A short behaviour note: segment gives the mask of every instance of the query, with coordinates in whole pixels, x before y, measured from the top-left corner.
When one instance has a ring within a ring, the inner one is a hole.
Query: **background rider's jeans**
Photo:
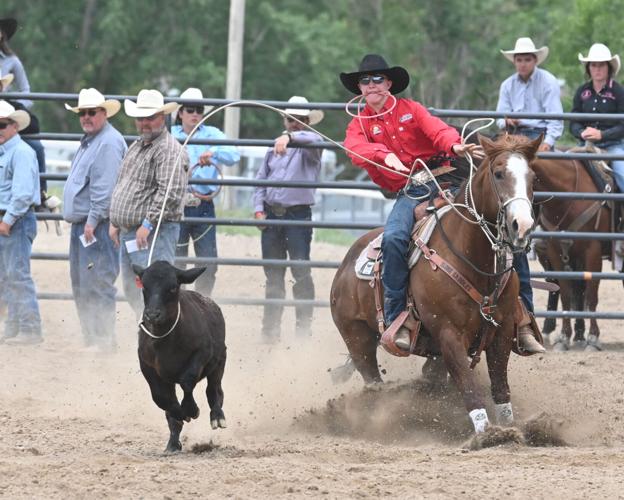
[[[96,242],[86,247],[80,242],[79,237],[84,234],[85,222],[71,224],[71,230],[69,256],[70,262],[70,275],[73,295],[77,310],[83,336],[86,345],[99,345],[112,348],[115,344],[116,289],[114,284],[119,274],[119,253],[109,236],[109,221],[105,220],[98,224],[94,232]]]
[[[207,223],[194,223],[180,222],[180,235],[176,251],[177,256],[187,257],[189,251],[190,239],[192,238],[195,255],[198,257],[217,257],[216,228],[213,224]],[[203,272],[195,282],[195,290],[200,293],[206,296],[211,296],[215,282],[217,269],[217,264],[200,264],[206,267],[206,271]],[[215,219],[215,209],[213,201],[202,200],[200,204],[196,207],[187,206],[184,210],[185,217],[198,217]]]
[[[414,199],[412,197],[421,197],[431,192],[423,185],[415,186],[411,185],[407,192],[407,196],[402,190],[398,195],[385,226],[382,242],[383,259],[382,278],[384,289],[384,311],[386,324],[390,325],[401,312],[406,309],[406,295],[409,272],[407,258],[411,231],[414,223],[413,209],[426,198]],[[432,183],[427,184],[434,189]]]
[[[519,291],[521,299],[529,312],[534,312],[532,289],[530,283],[530,269],[527,254],[524,252],[514,254],[513,259],[513,266],[518,276],[520,283],[520,289]]]
[[[125,243],[126,241],[135,240],[138,227],[129,231],[122,228],[120,235],[121,270],[124,294],[134,311],[138,320],[141,317],[144,305],[141,291],[136,287],[135,275],[131,265],[135,264],[147,268],[149,253],[152,244],[155,228],[150,234],[148,238],[149,248],[132,253],[128,253]],[[162,222],[155,244],[152,256],[152,262],[163,260],[173,264],[175,259],[175,250],[179,235],[180,226],[178,222]]]
[[[299,260],[310,260],[310,249],[313,231],[311,227],[280,227],[272,226],[262,230],[261,242],[263,259],[282,259]],[[310,267],[293,267],[291,271],[295,281],[293,288],[293,298],[303,300],[313,300],[315,296],[315,290]],[[271,266],[267,265],[264,269],[266,280],[265,298],[270,299],[285,299],[285,279],[286,267]],[[265,305],[262,330],[263,334],[269,337],[278,337],[280,332],[280,324],[284,306],[276,305]],[[305,334],[309,333],[313,314],[313,306],[307,305],[297,305],[295,309],[296,317],[296,329],[298,333]],[[308,205],[293,209],[289,209],[284,215],[279,216],[266,209],[267,219],[272,220],[278,219],[285,220],[311,220],[311,209]]]
[[[13,337],[20,333],[28,335],[41,335],[41,321],[39,307],[37,302],[35,285],[31,275],[30,260],[33,241],[37,233],[36,219],[33,211],[29,210],[25,215],[17,220],[11,228],[10,236],[0,236],[0,265],[3,269],[3,279],[1,285],[4,289],[3,299],[7,302],[8,309],[4,337]]]
[[[611,160],[611,168],[613,169],[615,181],[620,192],[624,193],[624,160]],[[624,155],[624,143],[619,143],[604,148],[608,153]]]

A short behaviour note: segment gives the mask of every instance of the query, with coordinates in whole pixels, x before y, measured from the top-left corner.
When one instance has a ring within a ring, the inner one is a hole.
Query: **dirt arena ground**
[[[211,431],[203,384],[195,392],[202,414],[183,429],[183,453],[163,455],[168,433],[164,414],[152,402],[136,358],[137,329],[128,306],[120,303],[117,324],[119,351],[111,356],[84,351],[73,302],[44,301],[41,305],[46,341],[37,347],[0,346],[0,498],[286,498],[307,497],[342,498],[624,498],[624,393],[622,386],[624,363],[622,321],[601,322],[605,352],[588,354],[578,350],[523,359],[513,355],[510,368],[512,398],[520,427],[537,414],[546,419],[567,446],[533,446],[515,443],[470,452],[466,446],[472,427],[455,390],[432,390],[418,381],[422,360],[393,358],[379,354],[388,384],[379,389],[364,389],[359,375],[342,385],[332,384],[329,371],[343,362],[346,350],[326,308],[315,311],[314,336],[306,341],[295,338],[293,311],[286,311],[282,343],[270,347],[259,342],[261,307],[223,306],[227,326],[228,360],[224,383],[227,430]],[[219,269],[215,296],[262,297],[264,281],[261,269],[225,267]],[[40,292],[69,291],[68,263],[35,261],[33,272]],[[258,238],[219,235],[219,253],[225,257],[259,257]],[[600,310],[619,310],[623,295],[621,282],[602,282]],[[67,236],[60,238],[41,227],[35,251],[66,251]],[[347,248],[313,243],[313,259],[338,260]],[[333,270],[315,270],[318,298],[327,298]],[[536,291],[538,308],[544,308],[545,292]]]

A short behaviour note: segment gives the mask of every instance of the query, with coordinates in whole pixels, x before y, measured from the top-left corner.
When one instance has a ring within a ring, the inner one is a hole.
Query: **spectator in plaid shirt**
[[[135,276],[131,265],[147,266],[150,246],[154,245],[152,261],[163,260],[173,264],[180,228],[179,222],[183,213],[183,201],[187,186],[188,156],[181,144],[165,128],[165,115],[176,111],[179,106],[175,103],[165,103],[162,94],[155,90],[140,90],[136,103],[125,99],[124,108],[127,115],[134,118],[140,138],[130,146],[122,164],[117,182],[113,192],[110,209],[110,236],[115,244],[120,247],[122,280],[125,296],[139,318],[143,310],[142,295],[135,285]],[[165,209],[161,225],[155,242],[154,233],[164,203]],[[171,185],[166,201],[165,196],[170,179]]]

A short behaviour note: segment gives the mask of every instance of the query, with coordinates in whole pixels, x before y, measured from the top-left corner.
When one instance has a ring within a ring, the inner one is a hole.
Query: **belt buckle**
[[[275,215],[280,216],[280,217],[285,215],[287,211],[287,208],[282,206],[270,206],[271,210]]]
[[[425,170],[421,170],[421,171],[413,175],[412,178],[417,182],[422,184],[426,184],[428,182],[433,178],[429,173],[429,172]]]

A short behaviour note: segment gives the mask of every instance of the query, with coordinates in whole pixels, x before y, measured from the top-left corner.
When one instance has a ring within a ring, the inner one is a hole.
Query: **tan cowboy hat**
[[[159,91],[151,89],[143,89],[138,94],[136,103],[128,99],[124,100],[124,110],[127,115],[134,118],[147,117],[154,115],[161,112],[166,114],[176,111],[180,106],[176,102],[164,103],[164,97]]]
[[[6,101],[0,99],[0,119],[5,118],[13,121],[17,123],[19,132],[20,131],[28,127],[30,123],[30,115],[26,111],[20,110],[16,111],[14,107]]]
[[[531,38],[525,37],[517,39],[514,49],[510,50],[499,50],[509,61],[514,62],[514,55],[519,54],[535,54],[537,59],[537,65],[541,64],[547,57],[549,53],[549,48],[546,46],[542,46],[541,48],[537,49]]]
[[[320,122],[324,117],[323,111],[319,110],[314,110],[299,108],[290,108],[283,111],[286,113],[298,117],[308,117],[309,121],[309,125],[314,125]],[[288,101],[288,103],[295,104],[309,104],[309,101],[305,97],[297,96],[292,96]]]
[[[80,109],[86,109],[101,108],[105,109],[107,118],[114,116],[121,108],[120,102],[116,100],[106,100],[104,96],[99,91],[94,88],[90,88],[88,89],[82,89],[79,94],[78,100],[78,104],[75,108],[65,102],[65,108],[75,113],[79,113]]]
[[[191,99],[195,100],[200,101],[204,99],[202,92],[199,88],[187,88],[179,97],[182,99]],[[214,107],[209,105],[204,105],[204,114],[209,113]],[[180,106],[185,106],[185,104],[181,104]]]
[[[1,89],[2,91],[6,91],[7,87],[11,84],[14,78],[14,74],[10,73],[4,76],[1,76],[1,70],[0,73],[0,81]]]
[[[581,53],[578,54],[579,61],[583,63],[596,62],[606,62],[610,64],[612,68],[614,77],[619,71],[621,66],[619,54],[612,56],[610,49],[605,45],[601,43],[595,43],[590,48],[587,57],[583,57]]]

